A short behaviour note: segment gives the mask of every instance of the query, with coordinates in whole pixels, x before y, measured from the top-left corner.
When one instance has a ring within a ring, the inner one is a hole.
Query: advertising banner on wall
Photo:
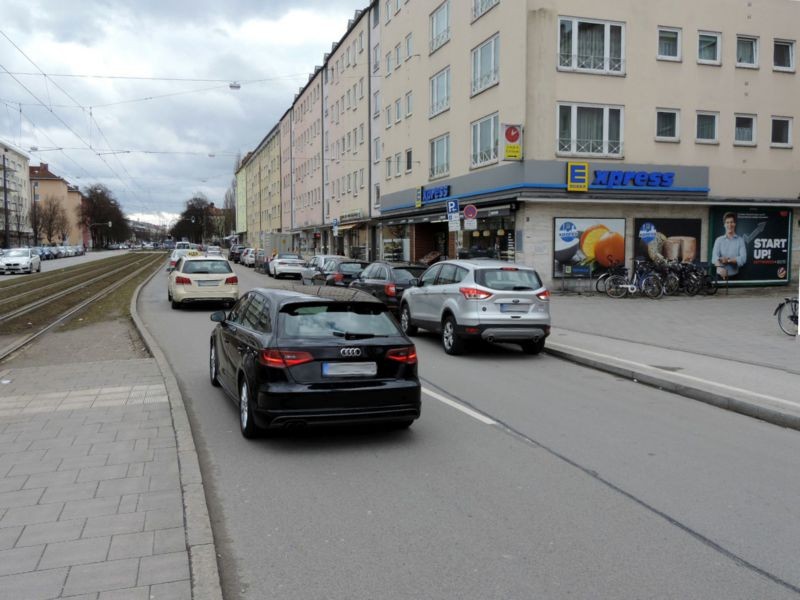
[[[560,218],[554,218],[554,247],[553,278],[584,278],[596,275],[617,264],[624,263],[625,257],[625,218]]]
[[[702,219],[644,218],[638,218],[634,220],[635,232],[635,257],[658,263],[669,261],[692,262],[701,260],[701,250],[700,246],[702,226]]]
[[[792,213],[791,209],[762,207],[714,207],[709,211],[710,235],[709,262],[726,271],[731,284],[787,284],[789,280]]]

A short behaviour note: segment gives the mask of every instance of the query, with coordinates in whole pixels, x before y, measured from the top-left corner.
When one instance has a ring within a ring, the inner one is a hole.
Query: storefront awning
[[[340,225],[338,226],[338,230],[339,232],[349,230],[353,228],[359,227],[364,224],[360,223],[350,223],[352,224],[348,224]]]
[[[404,224],[435,223],[446,222],[447,218],[444,212],[444,205],[439,210],[425,214],[412,214],[407,216],[399,217],[395,216],[382,222],[382,224],[388,226]],[[514,210],[510,204],[505,205],[478,207],[478,213],[477,218],[481,219],[496,216],[506,216],[511,214]],[[461,205],[462,210],[465,204]]]

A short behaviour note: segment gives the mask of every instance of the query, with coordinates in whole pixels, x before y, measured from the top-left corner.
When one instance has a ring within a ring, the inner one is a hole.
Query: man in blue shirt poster
[[[724,215],[723,220],[726,235],[719,236],[715,241],[712,251],[712,262],[716,266],[719,277],[727,279],[736,275],[747,260],[745,239],[736,233],[736,214],[729,212]]]

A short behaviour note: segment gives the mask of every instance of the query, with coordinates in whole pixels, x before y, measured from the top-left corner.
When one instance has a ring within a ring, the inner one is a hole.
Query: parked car
[[[278,253],[274,259],[270,261],[269,266],[270,273],[273,277],[278,278],[286,276],[290,276],[300,279],[307,263],[299,254],[293,253]]]
[[[242,254],[240,260],[241,264],[247,267],[251,267],[251,268],[255,266],[255,262],[256,250],[253,248],[247,248]]]
[[[228,260],[234,263],[239,262],[241,255],[242,251],[244,250],[244,246],[240,245],[232,245],[229,251],[228,256]]]
[[[30,248],[12,248],[5,250],[3,255],[0,259],[0,272],[8,274],[41,272],[41,260],[37,252]]]
[[[484,340],[490,342],[505,342],[517,344],[528,354],[539,354],[544,348],[546,338],[550,332],[549,292],[536,271],[530,268],[500,261],[479,259],[446,261],[435,264],[425,271],[414,287],[405,290],[401,301],[400,324],[404,334],[414,335],[418,328],[440,333],[443,347],[448,354],[463,354],[468,340]]]
[[[399,317],[400,307],[400,301],[405,290],[413,285],[414,280],[419,278],[427,268],[427,265],[403,262],[387,262],[379,261],[369,265],[350,283],[350,287],[364,291],[383,301],[395,315]]]
[[[238,280],[228,260],[220,256],[207,256],[196,251],[186,251],[189,253],[180,258],[169,276],[168,287],[168,298],[173,309],[179,308],[184,304],[192,302],[221,302],[230,307],[239,298]]]
[[[307,266],[301,273],[301,280],[303,284],[311,284],[311,281],[314,275],[321,272],[326,261],[331,258],[347,258],[341,255],[320,254],[314,256],[308,261]]]
[[[344,257],[336,257],[327,259],[321,270],[314,274],[311,279],[311,285],[320,285],[346,287],[361,273],[368,263]]]
[[[384,305],[368,295],[348,290],[321,288],[313,296],[307,287],[291,286],[295,289],[254,289],[241,298],[229,313],[217,311],[210,318],[217,323],[210,338],[209,371],[212,385],[221,387],[239,407],[240,431],[245,438],[253,438],[264,430],[310,425],[363,422],[387,422],[402,428],[409,427],[420,415],[420,383],[418,378],[416,349],[390,316]]]

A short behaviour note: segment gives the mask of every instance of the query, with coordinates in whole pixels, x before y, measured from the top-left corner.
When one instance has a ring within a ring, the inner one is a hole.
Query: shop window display
[[[516,253],[513,223],[503,218],[491,218],[487,219],[478,219],[476,231],[462,231],[462,246],[459,252],[459,258],[487,258],[514,262]]]

